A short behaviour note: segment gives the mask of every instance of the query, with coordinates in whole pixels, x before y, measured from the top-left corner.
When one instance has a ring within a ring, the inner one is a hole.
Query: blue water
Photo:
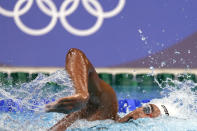
[[[145,118],[127,122],[128,123],[117,123],[111,120],[95,121],[90,122],[85,120],[78,120],[67,129],[70,130],[87,130],[104,131],[108,130],[113,131],[144,131],[148,130],[153,131],[197,131],[197,92],[193,90],[197,85],[191,81],[180,82],[178,81],[171,81],[175,84],[175,88],[167,85],[163,90],[159,89],[152,92],[144,90],[137,90],[137,91],[130,89],[120,91],[120,89],[117,93],[117,99],[137,99],[141,100],[146,99],[152,99],[150,103],[159,104],[164,104],[168,108],[170,115],[169,117],[165,116],[161,116],[155,119]],[[12,107],[16,108],[15,111],[9,112],[0,112],[0,130],[25,131],[41,131],[46,130],[52,126],[58,121],[64,117],[64,114],[56,113],[44,113],[44,107],[45,103],[55,100],[62,97],[71,95],[75,93],[72,83],[65,71],[58,71],[48,76],[41,74],[34,80],[28,83],[23,84],[19,85],[11,86],[0,85],[0,100],[5,99],[11,99],[17,102],[19,104]],[[47,88],[45,84],[49,82],[54,82],[61,85],[61,89],[54,91],[53,86],[49,85]],[[123,116],[130,112],[125,113],[119,113],[120,116]],[[16,87],[21,87],[17,90]]]

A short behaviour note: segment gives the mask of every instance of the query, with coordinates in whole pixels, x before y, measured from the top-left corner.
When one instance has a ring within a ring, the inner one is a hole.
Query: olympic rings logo
[[[53,1],[51,0],[18,0],[14,7],[13,11],[7,10],[3,8],[0,5],[0,14],[1,14],[8,17],[13,17],[15,22],[19,29],[28,34],[31,35],[37,36],[46,34],[52,30],[56,24],[58,19],[59,18],[62,25],[66,30],[72,34],[80,36],[87,36],[92,34],[99,30],[99,29],[102,25],[104,20],[104,18],[108,18],[112,17],[116,15],[123,9],[126,2],[126,0],[119,0],[119,2],[117,6],[112,10],[104,13],[103,9],[98,1],[99,0],[64,0],[64,1],[61,5],[59,11],[57,9]],[[34,2],[35,1],[41,11],[45,14],[51,17],[51,19],[48,25],[43,28],[39,29],[33,29],[28,27],[24,24],[20,18],[20,16],[21,16],[28,12],[32,6]],[[78,8],[80,1],[87,12],[96,17],[97,17],[97,21],[96,22],[93,26],[88,29],[85,29],[81,30],[74,27],[70,25],[66,18],[66,17],[70,15]],[[25,6],[21,9],[22,5],[26,2]],[[72,2],[72,4],[67,10],[67,8]],[[94,8],[89,4],[91,3],[94,7]],[[47,4],[47,8],[45,4]]]

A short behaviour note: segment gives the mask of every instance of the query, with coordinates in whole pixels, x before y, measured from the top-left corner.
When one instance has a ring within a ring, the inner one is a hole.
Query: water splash
[[[148,43],[146,35],[145,37],[142,30],[140,29],[138,29],[138,31],[140,35],[141,39],[144,43],[146,46]]]
[[[64,116],[63,114],[53,113],[44,113],[44,110],[45,104],[58,99],[59,98],[72,95],[75,93],[72,82],[69,77],[69,76],[65,70],[61,70],[54,73],[53,73],[49,76],[43,75],[45,74],[39,74],[37,78],[29,83],[25,83],[20,85],[10,85],[0,87],[0,100],[6,100],[11,102],[9,103],[15,103],[15,105],[11,105],[12,111],[10,112],[5,112],[0,114],[0,129],[11,130],[18,130],[18,129],[26,131],[33,130],[43,130],[48,128],[52,126],[53,125]]]
[[[186,119],[191,118],[197,118],[197,93],[195,90],[197,86],[197,84],[190,80],[187,80],[182,82],[175,80],[168,79],[167,78],[166,83],[171,83],[170,85],[168,84],[164,87],[162,93],[161,91],[162,99],[155,99],[150,102],[151,103],[153,103],[157,105],[165,105],[167,108],[170,114],[170,116],[178,118],[182,118]]]
[[[15,101],[21,99],[21,103],[27,110],[22,112],[2,113],[0,115],[0,130],[16,130],[27,131],[36,130],[41,131],[46,130],[53,125],[59,120],[65,116],[64,114],[56,113],[44,113],[42,109],[43,109],[45,103],[41,100],[44,98],[51,99],[57,99],[63,96],[71,95],[75,93],[75,91],[67,73],[64,71],[57,71],[48,77],[42,74],[40,74],[35,80],[28,83],[22,84],[19,89],[15,89],[11,86],[1,87],[0,92],[0,99],[12,99]],[[154,119],[146,118],[128,122],[126,123],[117,123],[111,120],[95,121],[89,122],[85,120],[79,120],[74,123],[68,130],[107,130],[115,131],[113,130],[121,131],[119,130],[137,131],[146,130],[157,131],[159,130],[164,131],[168,130],[183,131],[189,130],[193,131],[197,130],[197,92],[195,91],[197,84],[189,80],[181,82],[174,80],[167,79],[164,83],[158,85],[163,89],[160,93],[161,97],[156,99],[155,98],[149,103],[160,104],[158,105],[164,104],[168,108],[170,115],[169,117],[165,116],[161,116]],[[32,109],[32,104],[31,100],[34,99],[37,101],[41,101],[40,105],[36,105],[36,108]],[[63,86],[56,90],[49,83],[46,87],[46,84],[51,82],[58,83],[56,84]],[[123,116],[130,112],[124,113],[118,115]],[[141,96],[139,94],[139,100],[143,95],[142,93]],[[34,112],[29,111],[33,110]],[[165,85],[165,87],[162,86]]]

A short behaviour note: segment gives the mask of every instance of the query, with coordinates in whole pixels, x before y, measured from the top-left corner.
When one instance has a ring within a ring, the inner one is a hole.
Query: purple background
[[[169,47],[188,36],[197,31],[197,0],[127,0],[124,9],[116,16],[108,19],[104,19],[104,22],[101,28],[94,34],[89,36],[83,37],[72,35],[63,28],[59,20],[58,21],[54,29],[46,35],[38,36],[33,36],[26,34],[19,29],[14,22],[13,18],[11,18],[0,15],[0,63],[16,66],[64,66],[65,55],[69,48],[73,48],[74,47],[83,50],[95,66],[100,67],[116,65],[122,63],[135,60]],[[50,20],[50,17],[41,12],[35,3],[34,3],[33,7],[24,15],[20,17],[26,25],[33,28],[40,28],[46,26]],[[87,13],[81,3],[79,7],[71,16],[68,17],[69,22],[76,28],[85,29],[91,27],[96,20],[96,18]],[[119,0],[98,0],[101,4],[104,10],[107,11],[112,10],[117,4]],[[16,2],[12,0],[0,0],[0,6],[6,9],[12,10]],[[64,0],[54,0],[58,8]],[[140,29],[143,33],[142,34],[138,33]],[[146,40],[142,40],[142,36],[146,38]]]

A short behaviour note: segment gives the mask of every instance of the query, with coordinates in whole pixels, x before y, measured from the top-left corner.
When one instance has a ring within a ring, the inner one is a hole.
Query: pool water
[[[114,131],[144,131],[148,130],[153,131],[197,131],[197,91],[194,91],[197,85],[191,81],[187,81],[181,82],[175,80],[171,82],[173,82],[175,86],[166,85],[164,88],[158,88],[158,90],[149,91],[143,90],[133,90],[127,87],[113,87],[116,91],[118,100],[125,99],[135,99],[140,100],[149,99],[152,101],[149,103],[160,104],[164,104],[168,108],[170,115],[169,117],[165,116],[161,116],[155,119],[145,118],[136,120],[132,120],[126,123],[117,123],[111,120],[94,121],[90,122],[86,120],[79,120],[72,124],[67,130],[84,130],[107,131],[105,130]],[[44,74],[39,74],[36,79],[28,83],[16,85],[6,85],[0,84],[0,100],[8,100],[10,103],[12,108],[11,111],[5,111],[4,109],[0,109],[0,130],[25,131],[41,131],[46,130],[52,126],[66,115],[59,113],[44,113],[44,105],[50,102],[62,97],[71,95],[75,93],[72,83],[67,74],[64,70],[53,73],[49,76],[45,76]],[[130,112],[128,110],[126,113],[118,112],[121,117]],[[56,84],[61,85],[58,89],[54,88]],[[17,103],[13,105],[13,101]]]

